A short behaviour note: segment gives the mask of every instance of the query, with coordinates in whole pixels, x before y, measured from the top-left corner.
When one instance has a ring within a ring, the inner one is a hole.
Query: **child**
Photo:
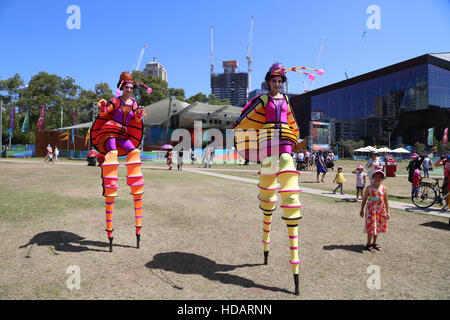
[[[422,180],[420,171],[419,169],[415,169],[413,175],[412,189],[411,194],[414,198],[418,199],[418,195],[420,190],[420,184],[421,180]]]
[[[364,171],[364,167],[363,165],[359,165],[356,170],[355,170],[351,173],[356,174],[356,200],[359,200],[359,193],[361,193],[361,201],[363,198],[363,192],[366,182],[366,178],[367,174]]]
[[[335,177],[333,181],[333,183],[336,182],[338,186],[334,189],[333,193],[335,194],[337,189],[339,188],[341,189],[341,193],[342,195],[344,194],[343,189],[343,183],[347,181],[346,180],[343,174],[343,170],[342,166],[338,166],[338,169]]]
[[[375,250],[382,251],[382,248],[377,243],[377,238],[378,234],[387,232],[387,220],[390,219],[388,199],[386,188],[385,186],[381,184],[385,176],[383,170],[375,170],[372,175],[373,183],[366,188],[361,207],[360,216],[364,218],[364,209],[367,204],[365,223],[365,231],[367,234],[367,242],[365,248],[371,252],[375,252]]]

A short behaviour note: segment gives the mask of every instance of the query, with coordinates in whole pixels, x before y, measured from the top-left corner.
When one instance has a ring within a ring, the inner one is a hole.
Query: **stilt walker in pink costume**
[[[293,71],[307,74],[310,80],[314,80],[315,75],[300,70],[309,70],[316,71],[318,75],[323,75],[323,70],[310,69],[304,67],[285,69],[280,63],[272,64],[264,79],[269,83],[270,92],[255,97],[244,107],[240,117],[234,125],[236,144],[237,149],[244,159],[255,162],[260,161],[259,182],[258,187],[260,191],[258,198],[260,202],[260,208],[263,212],[263,234],[262,241],[264,245],[264,264],[268,264],[270,233],[273,213],[276,209],[276,204],[278,200],[277,191],[281,199],[282,217],[286,223],[288,230],[290,249],[290,257],[289,261],[294,276],[295,294],[300,295],[299,283],[298,225],[301,218],[300,209],[302,205],[299,200],[299,192],[298,177],[300,173],[296,170],[291,153],[298,145],[300,134],[294,115],[287,96],[279,92],[282,83],[286,81],[286,72]],[[279,169],[276,167],[279,162]]]
[[[118,84],[117,96],[108,102],[104,98],[97,103],[100,108],[99,115],[94,122],[91,129],[91,140],[93,145],[97,151],[105,155],[105,159],[101,166],[102,177],[103,195],[105,198],[106,232],[110,243],[109,251],[112,252],[113,244],[113,214],[115,198],[118,196],[118,168],[120,164],[117,157],[126,155],[127,179],[127,183],[130,187],[134,200],[134,206],[136,225],[136,234],[137,248],[140,248],[140,234],[142,225],[143,205],[142,199],[143,195],[143,188],[145,183],[141,169],[141,165],[140,152],[138,148],[142,139],[143,129],[143,116],[145,116],[145,110],[138,106],[137,102],[131,96],[133,89],[136,85],[144,85],[147,89],[147,93],[151,93],[151,88],[141,83],[135,83],[128,72],[122,72]],[[120,90],[123,90],[123,95],[120,94]]]

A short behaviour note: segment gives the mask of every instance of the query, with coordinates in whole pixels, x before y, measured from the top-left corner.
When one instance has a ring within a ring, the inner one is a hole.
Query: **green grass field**
[[[265,299],[449,299],[450,277],[448,270],[450,260],[448,219],[392,210],[392,219],[388,223],[389,232],[378,237],[383,252],[371,253],[362,249],[367,237],[363,232],[363,220],[359,215],[360,204],[341,200],[301,193],[303,219],[300,224],[300,296],[293,295],[293,282],[290,268],[287,232],[280,208],[275,211],[272,227],[269,265],[263,266],[262,242],[262,214],[258,207],[256,185],[176,170],[144,169],[145,180],[144,213],[141,249],[135,249],[133,202],[125,178],[126,171],[122,166],[119,170],[119,193],[114,214],[114,251],[109,253],[105,227],[104,206],[99,168],[86,166],[79,162],[62,161],[59,165],[24,160],[16,163],[0,162],[1,185],[0,190],[0,299],[175,299]],[[315,173],[302,173],[299,183],[309,187],[332,188],[332,175],[326,175],[326,184],[315,184]],[[366,269],[374,264],[380,268],[381,289],[368,289],[367,280],[370,276]],[[70,266],[78,266],[80,271],[80,289],[68,289],[67,284],[70,274],[66,273]],[[392,178],[391,194],[398,196],[409,193],[408,183],[394,192],[395,183],[400,184],[406,177]],[[242,171],[236,174],[257,179],[255,173]],[[350,193],[354,182],[350,175],[345,189]],[[350,172],[355,163],[344,164],[345,172]],[[235,166],[239,168],[256,170],[258,166]]]

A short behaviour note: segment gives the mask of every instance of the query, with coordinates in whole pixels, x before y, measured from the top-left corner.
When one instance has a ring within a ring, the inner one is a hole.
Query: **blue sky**
[[[93,89],[96,83],[107,82],[114,90],[120,72],[133,69],[144,44],[148,44],[140,68],[155,57],[167,70],[169,87],[184,88],[187,97],[199,92],[210,94],[210,25],[214,24],[214,51],[216,72],[222,72],[222,60],[238,60],[240,71],[247,72],[247,47],[251,17],[255,15],[252,50],[253,68],[251,90],[258,88],[272,62],[280,61],[285,67],[302,66],[314,67],[323,36],[325,38],[319,65],[326,72],[313,83],[313,89],[346,79],[345,72],[349,75],[361,74],[427,53],[450,52],[450,0],[340,0],[320,0],[314,1],[292,0],[201,0],[181,1],[175,0],[157,1],[51,0],[30,1],[16,0],[0,0],[0,34],[3,44],[0,53],[0,78],[5,79],[19,73],[26,83],[40,71],[73,77],[84,89]],[[81,29],[67,29],[66,22],[70,15],[65,12],[71,4],[80,7]],[[380,7],[381,29],[368,29],[366,22],[371,15],[365,11],[371,4]],[[289,77],[289,92],[302,92],[305,88],[302,75],[290,72]],[[367,31],[364,41],[361,35]]]

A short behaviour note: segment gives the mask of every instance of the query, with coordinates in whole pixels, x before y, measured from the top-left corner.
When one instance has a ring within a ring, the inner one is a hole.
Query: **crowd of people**
[[[334,169],[335,154],[331,151],[325,151],[319,150],[311,151],[307,150],[300,150],[297,154],[293,153],[292,156],[296,160],[297,164],[297,171],[306,170],[310,170],[314,168],[314,166],[320,166],[320,172],[326,173],[327,169],[331,168],[333,171]]]

